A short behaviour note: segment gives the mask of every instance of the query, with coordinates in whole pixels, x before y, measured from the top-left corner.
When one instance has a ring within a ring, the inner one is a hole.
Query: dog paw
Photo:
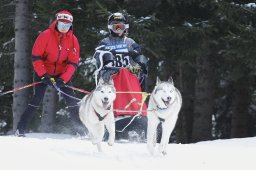
[[[113,146],[113,144],[112,143],[108,143],[109,146]]]
[[[100,143],[96,143],[98,144],[95,146],[97,146],[98,152],[103,152],[102,148]]]
[[[114,142],[108,142],[108,144],[109,146],[113,146],[114,144]]]
[[[153,150],[149,150],[149,152],[151,155],[155,155],[156,153],[154,149]]]
[[[158,149],[158,153],[160,153],[164,152],[164,146],[161,144],[159,144]]]
[[[151,155],[154,155],[155,153],[155,148],[153,147],[148,147],[148,150]]]
[[[161,154],[165,156],[166,154],[167,156],[167,152],[166,151],[162,151]]]
[[[159,145],[158,152],[158,153],[163,155],[167,155],[167,153],[166,149],[163,149],[165,148],[161,145]]]

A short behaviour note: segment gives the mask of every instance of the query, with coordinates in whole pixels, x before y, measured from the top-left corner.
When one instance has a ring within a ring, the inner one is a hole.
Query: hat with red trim
[[[63,10],[65,11],[61,11],[56,14],[56,20],[59,21],[67,23],[72,23],[73,21],[73,17],[71,13],[67,11]]]

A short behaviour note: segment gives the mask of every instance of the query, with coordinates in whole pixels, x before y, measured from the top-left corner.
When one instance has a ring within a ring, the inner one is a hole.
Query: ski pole
[[[29,87],[34,86],[40,83],[41,83],[41,81],[39,82],[35,82],[24,86],[15,88],[12,90],[11,90],[4,92],[0,93],[0,96],[2,96],[6,94],[21,90]]]

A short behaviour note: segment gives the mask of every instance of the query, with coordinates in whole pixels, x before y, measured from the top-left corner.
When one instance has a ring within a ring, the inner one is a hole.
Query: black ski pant
[[[43,83],[42,83],[35,85],[34,95],[32,101],[30,102],[25,110],[21,116],[20,120],[17,127],[20,133],[24,133],[32,119],[34,115],[35,110],[39,107],[44,97],[45,92],[48,85]],[[81,125],[81,122],[79,118],[79,108],[78,103],[77,105],[78,100],[72,98],[66,95],[64,95],[62,94],[67,104],[73,126],[77,126]],[[74,96],[74,92],[71,88],[67,87],[61,87],[60,90],[67,94],[71,96]],[[35,73],[34,80],[36,82],[41,81],[40,77],[38,77]],[[69,82],[66,84],[70,86],[73,84],[70,82]]]

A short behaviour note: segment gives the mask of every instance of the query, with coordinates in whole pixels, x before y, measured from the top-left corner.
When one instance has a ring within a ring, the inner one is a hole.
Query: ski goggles
[[[108,25],[108,29],[110,29],[114,31],[119,30],[124,30],[129,28],[129,24],[110,24],[112,25]]]
[[[72,25],[72,23],[67,23],[59,21],[58,22],[58,26],[63,27],[70,28]]]

